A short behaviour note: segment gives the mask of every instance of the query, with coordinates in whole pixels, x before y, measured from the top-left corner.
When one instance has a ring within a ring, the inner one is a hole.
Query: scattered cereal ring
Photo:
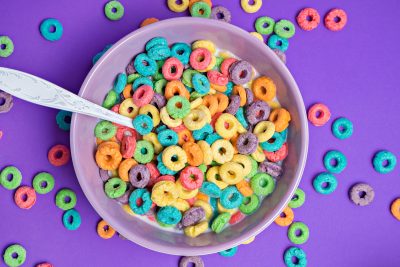
[[[6,36],[0,36],[0,57],[6,58],[10,56],[11,56],[14,51],[14,45],[10,37]]]
[[[296,18],[298,24],[303,30],[310,31],[314,29],[319,25],[320,21],[320,16],[317,10],[313,8],[304,8],[304,9],[300,11]]]
[[[13,166],[8,166],[3,169],[0,174],[0,183],[5,189],[12,190],[20,186],[22,179],[22,175],[19,169]]]
[[[63,145],[55,145],[49,150],[48,155],[48,159],[50,163],[54,166],[58,167],[67,164],[70,158],[70,152],[69,148]]]
[[[192,17],[198,17],[205,18],[209,18],[211,14],[211,8],[207,3],[201,1],[194,3],[190,8],[190,13]]]
[[[293,222],[288,229],[288,236],[290,241],[295,244],[303,244],[308,240],[309,236],[309,230],[308,226],[301,222]],[[300,232],[298,235],[297,232],[300,231]]]
[[[347,165],[347,160],[344,154],[339,151],[335,150],[331,150],[326,153],[324,157],[324,165],[327,170],[328,171],[332,173],[340,173],[344,170]]]
[[[274,34],[270,36],[267,43],[270,48],[274,50],[275,49],[282,50],[280,51],[285,52],[289,47],[289,43],[287,39],[277,36],[279,35]]]
[[[40,26],[40,30],[41,34],[46,40],[51,41],[55,41],[60,40],[63,34],[63,27],[59,20],[51,18],[49,18],[41,22]]]
[[[263,42],[264,42],[263,36],[259,33],[257,32],[250,32],[250,34],[259,40]]]
[[[258,33],[264,35],[268,35],[272,33],[274,29],[275,24],[275,20],[272,18],[267,16],[263,16],[258,18],[257,19],[255,22],[255,28]]]
[[[360,184],[355,184],[351,189],[349,193],[350,193],[350,197],[353,202],[357,205],[364,206],[368,205],[373,201],[375,194],[373,189],[370,185],[363,183],[358,183]]]
[[[390,172],[393,171],[397,163],[397,157],[392,153],[386,150],[383,150],[378,152],[374,155],[373,162],[373,166],[375,170],[379,173],[385,174]]]
[[[45,262],[43,263],[38,264],[34,267],[54,267],[51,263]]]
[[[191,266],[198,267],[204,267],[204,263],[201,257],[197,256],[186,256],[188,257],[183,257],[181,258],[179,263],[179,267],[187,267]]]
[[[143,27],[154,23],[159,21],[159,19],[152,17],[151,18],[147,18],[141,22],[140,27]]]
[[[347,16],[346,12],[342,9],[331,9],[326,15],[324,21],[327,28],[332,31],[338,31],[342,30],[345,26],[347,22]]]
[[[103,220],[101,220],[97,225],[97,232],[100,237],[104,239],[108,239],[112,238],[115,234],[116,233],[114,229],[106,222]]]
[[[294,36],[295,32],[295,27],[293,23],[291,21],[287,20],[280,20],[275,24],[274,29],[275,34],[276,34],[280,37],[287,39],[288,39]]]
[[[241,6],[244,11],[248,13],[254,13],[258,11],[261,8],[262,4],[262,0],[254,0],[252,5],[251,2],[253,1],[247,0],[241,0]]]
[[[118,20],[119,20],[123,17],[124,13],[124,7],[119,1],[113,0],[114,1],[110,1],[105,5],[104,10],[105,14],[108,19],[113,21]]]
[[[218,254],[224,257],[233,257],[237,252],[238,248],[237,246],[223,251],[218,252]]]
[[[29,209],[35,204],[36,200],[36,194],[34,189],[28,186],[21,186],[15,191],[14,198],[16,205],[22,209]]]
[[[229,23],[231,22],[231,13],[226,7],[220,6],[216,6],[211,9],[211,19],[213,19]]]
[[[7,247],[3,255],[3,259],[6,265],[12,267],[16,267],[20,266],[25,263],[26,257],[26,252],[25,248],[18,244],[14,244]]]
[[[304,204],[305,200],[305,194],[303,190],[299,188],[297,188],[293,196],[288,204],[289,207],[292,208],[298,208],[302,206]]]
[[[61,110],[57,113],[56,117],[56,121],[60,129],[65,130],[63,131],[68,131],[70,130],[70,126],[71,122],[72,113],[67,111]]]
[[[324,194],[330,194],[335,191],[335,190],[337,186],[337,181],[336,177],[332,174],[328,173],[320,173],[320,174],[316,176],[316,177],[313,181],[313,186],[315,190],[319,193]]]
[[[71,210],[67,210],[63,215],[63,223],[66,229],[71,230],[75,230],[79,228],[81,224],[81,217],[79,213],[74,209],[69,209]]]
[[[291,247],[287,249],[284,254],[284,261],[287,267],[306,267],[307,265],[307,260],[305,252],[300,248],[295,247]],[[295,258],[297,263],[293,263],[293,258]]]
[[[13,106],[13,99],[12,95],[9,94],[5,92],[1,91],[0,92],[0,113],[6,113],[10,111]]]
[[[177,0],[168,0],[167,3],[168,6],[171,11],[176,12],[183,12],[187,10],[189,6],[189,0],[184,0],[180,1],[180,5]]]
[[[326,105],[319,103],[317,104],[315,104],[309,108],[308,113],[308,118],[311,123],[316,126],[322,126],[326,124],[329,120],[331,116],[330,110],[329,109]]]
[[[50,174],[46,172],[41,172],[41,173],[36,174],[32,182],[33,187],[38,194],[46,194],[52,191],[54,187],[55,181],[54,182],[54,177]]]
[[[349,120],[345,118],[339,118],[335,120],[332,125],[332,132],[335,137],[342,140],[342,139],[346,139],[352,136],[353,132],[353,123]]]
[[[72,209],[75,207],[77,200],[76,194],[71,190],[69,189],[64,188],[64,189],[59,190],[56,195],[56,206],[63,210],[67,210]]]
[[[279,216],[275,219],[275,223],[280,226],[288,226],[292,223],[294,219],[294,215],[293,211],[290,207],[286,207]]]
[[[394,200],[391,205],[391,212],[394,217],[398,220],[400,221],[400,198],[399,198],[395,200]]]

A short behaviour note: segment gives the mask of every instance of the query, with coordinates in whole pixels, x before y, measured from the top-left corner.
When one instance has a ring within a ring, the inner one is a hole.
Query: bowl
[[[289,154],[284,163],[284,173],[278,180],[274,193],[264,200],[257,212],[238,223],[229,227],[220,234],[210,233],[203,234],[196,238],[187,237],[183,234],[171,232],[152,225],[142,220],[137,216],[128,215],[115,200],[109,199],[103,191],[103,183],[99,176],[99,170],[94,160],[95,146],[94,128],[98,120],[84,115],[74,114],[72,120],[70,139],[73,163],[78,180],[85,195],[98,214],[118,232],[128,239],[146,248],[164,253],[178,255],[201,255],[214,253],[231,248],[258,234],[273,222],[290,200],[301,179],[306,159],[308,147],[308,127],[304,104],[297,85],[289,71],[271,49],[247,32],[230,24],[213,20],[197,18],[175,18],[158,22],[139,29],[127,35],[109,49],[96,64],[87,76],[78,95],[95,103],[101,104],[106,94],[112,86],[117,73],[124,72],[126,66],[135,55],[143,51],[145,43],[153,37],[162,36],[166,38],[169,43],[182,42],[190,43],[200,39],[208,39],[213,41],[218,48],[230,51],[239,57],[249,62],[262,74],[271,77],[277,85],[277,96],[283,107],[288,109],[292,118],[289,130],[288,142]]]

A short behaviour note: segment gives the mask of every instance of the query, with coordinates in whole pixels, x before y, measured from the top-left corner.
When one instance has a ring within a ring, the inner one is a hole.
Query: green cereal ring
[[[11,39],[7,36],[0,36],[0,57],[6,58],[10,56],[14,51],[14,45]]]
[[[332,173],[340,173],[344,170],[347,165],[347,160],[344,154],[336,150],[331,150],[326,153],[323,160],[324,161],[324,165],[327,170],[328,171]],[[333,160],[333,165],[332,163]]]
[[[102,106],[105,108],[110,109],[115,105],[118,99],[118,95],[114,90],[110,90],[107,94],[107,95],[104,101],[103,102]]]
[[[162,68],[165,62],[165,60],[158,60],[157,62],[156,60],[157,69],[156,73],[151,77],[153,77],[153,81],[157,81],[163,79],[164,79],[164,77],[162,73]],[[166,49],[169,49],[167,45]]]
[[[13,166],[8,166],[1,171],[0,176],[0,183],[5,189],[12,190],[20,186],[22,179],[22,175],[19,169]]]
[[[288,229],[288,237],[291,242],[295,244],[303,244],[308,240],[309,236],[309,229],[307,225],[301,222],[293,222]],[[296,233],[299,231],[301,233]]]
[[[275,183],[273,179],[269,174],[263,173],[258,173],[251,178],[250,183],[251,187],[256,195],[261,196],[266,196],[272,193],[275,187]]]
[[[337,186],[337,181],[336,177],[332,174],[328,173],[320,173],[313,181],[313,186],[315,190],[319,193],[324,194],[330,194],[335,191],[335,190]]]
[[[145,140],[141,140],[137,142],[134,154],[134,159],[138,162],[142,164],[144,164],[148,163],[153,159],[154,155],[154,148],[151,142]]]
[[[107,196],[112,199],[120,197],[126,192],[127,186],[126,182],[125,182],[121,179],[117,177],[113,178],[111,178],[106,181],[104,190]]]
[[[300,248],[295,247],[291,247],[287,249],[284,254],[284,261],[287,267],[306,267],[307,265],[307,260],[305,252]],[[296,260],[296,263],[293,262],[293,258],[297,259]]]
[[[46,172],[40,172],[42,173],[38,173],[34,178],[32,182],[33,187],[38,194],[46,194],[53,190],[55,182],[54,179],[54,177],[50,174]]]
[[[77,198],[75,193],[72,190],[64,188],[64,189],[59,190],[56,195],[56,206],[63,210],[68,210],[74,208],[77,202]]]
[[[385,174],[390,172],[393,171],[397,163],[397,159],[395,155],[387,150],[383,150],[378,152],[374,155],[373,162],[373,166],[375,170],[379,173]]]
[[[288,39],[294,36],[295,32],[295,27],[293,23],[291,21],[287,20],[281,20],[275,24],[274,29],[275,34],[276,34],[281,37],[284,38]]]
[[[335,120],[332,125],[332,132],[335,137],[342,140],[351,137],[353,133],[353,123],[349,120],[345,118],[339,118]]]
[[[248,156],[249,160],[250,158],[252,168],[251,169],[250,173],[245,177],[247,178],[251,178],[256,174],[258,169],[258,165],[257,161],[252,158],[253,157]]]
[[[216,63],[213,69],[216,70],[218,70],[219,72],[220,68],[220,67],[222,63],[224,60],[224,58],[220,57],[216,57]]]
[[[209,18],[211,14],[211,8],[207,3],[200,1],[195,3],[194,3],[190,9],[190,13],[192,17],[198,17],[205,18]]]
[[[257,18],[255,24],[255,28],[257,32],[264,35],[268,35],[272,33],[274,29],[275,21],[273,18],[266,16],[265,16]]]
[[[7,247],[3,255],[3,259],[6,265],[11,267],[15,267],[20,266],[25,262],[26,258],[26,252],[25,248],[18,244],[14,244],[8,247]]]
[[[110,122],[108,121],[101,121],[96,125],[95,130],[95,136],[100,139],[103,140],[108,140],[112,138],[116,134],[117,128],[117,127]]]
[[[231,214],[227,212],[226,212],[218,215],[213,221],[211,225],[211,229],[216,233],[220,233],[223,229],[226,224],[227,224],[231,217]]]
[[[249,197],[244,197],[242,204],[239,206],[239,210],[243,213],[247,215],[249,215],[256,211],[258,209],[259,205],[259,199],[257,195],[254,194]]]
[[[130,74],[127,78],[127,82],[128,84],[132,84],[137,78],[141,77],[141,75],[137,73],[132,73],[134,74]]]
[[[289,207],[292,208],[298,208],[302,206],[304,204],[305,200],[305,193],[302,189],[298,188],[297,188],[291,200],[288,204]]]
[[[177,119],[181,119],[185,117],[189,114],[190,110],[190,102],[185,98],[181,96],[172,96],[168,101],[166,107],[168,113],[172,118]]]
[[[167,80],[165,79],[161,79],[157,81],[154,84],[154,91],[157,93],[164,95],[164,90],[167,83]]]
[[[122,18],[124,14],[124,8],[122,4],[118,1],[115,0],[111,1],[110,1],[106,4],[104,9],[106,17],[110,20],[114,20],[112,21],[118,20]]]
[[[182,83],[187,86],[191,88],[193,88],[192,79],[194,75],[199,73],[198,71],[191,69],[187,69],[183,72],[182,79]]]
[[[207,170],[207,166],[204,164],[199,165],[198,168],[202,171],[203,175]]]

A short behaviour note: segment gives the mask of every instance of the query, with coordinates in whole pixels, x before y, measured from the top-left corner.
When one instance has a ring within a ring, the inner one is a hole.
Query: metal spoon
[[[104,108],[78,96],[50,82],[30,74],[12,69],[0,67],[0,90],[4,91],[16,97],[32,103],[44,106],[63,110],[82,114],[110,121],[128,127],[133,128],[132,121],[131,119]]]

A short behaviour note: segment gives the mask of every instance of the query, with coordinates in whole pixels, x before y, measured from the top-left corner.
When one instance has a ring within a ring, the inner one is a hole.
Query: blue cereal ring
[[[70,129],[72,113],[68,111],[61,110],[57,113],[56,117],[56,121],[60,129],[64,130],[65,131],[69,131]]]
[[[147,77],[140,77],[136,79],[135,79],[132,86],[134,90],[138,88],[143,85],[147,85],[151,87],[151,88],[155,88],[154,87],[152,80],[151,80]]]
[[[166,125],[162,124],[156,128],[156,133],[159,133],[164,130],[168,129],[168,127]]]
[[[235,115],[238,120],[242,125],[243,127],[247,129],[249,125],[245,118],[244,113],[244,109],[241,107],[240,107]]]
[[[387,150],[383,150],[378,152],[374,155],[373,162],[373,166],[375,170],[379,173],[385,174],[390,172],[393,171],[397,163],[397,159],[395,155]],[[385,166],[384,163],[387,162]]]
[[[61,39],[61,38],[63,34],[63,27],[59,20],[51,18],[50,19],[46,19],[41,23],[40,28],[41,35],[47,40],[52,41],[52,42]]]
[[[278,150],[282,147],[284,143],[284,140],[279,132],[275,132],[271,138],[267,141],[265,142],[260,143],[262,149],[263,149],[269,152],[274,152]],[[268,142],[271,140],[273,140],[273,142],[272,143]]]
[[[210,206],[211,206],[213,210],[213,214],[212,218],[213,217],[210,221],[214,220],[212,219],[216,217],[217,217],[219,213],[218,210],[218,199],[216,198],[210,198]]]
[[[197,73],[192,76],[192,82],[194,90],[201,94],[207,94],[210,90],[210,83],[206,76],[205,76],[202,74]]]
[[[144,135],[148,134],[152,131],[153,127],[153,121],[151,117],[147,115],[142,114],[137,116],[136,116],[134,120],[133,121],[133,125],[136,130],[137,130],[139,134]]]
[[[158,133],[158,134],[157,138],[161,145],[165,147],[174,145],[178,144],[178,139],[179,139],[178,135],[175,131],[168,129],[167,129]]]
[[[268,45],[272,50],[277,49],[283,52],[284,52],[288,49],[289,45],[289,43],[287,39],[280,37],[277,35],[274,34],[270,36],[268,40]]]
[[[147,51],[147,54],[151,59],[156,60],[164,60],[170,57],[171,55],[171,51],[169,47],[167,46],[154,46]]]
[[[222,138],[219,134],[215,133],[210,133],[212,134],[208,134],[205,140],[210,146],[216,141],[222,139]]]
[[[296,247],[289,247],[284,253],[284,261],[287,267],[306,267],[307,265],[307,260],[305,252],[300,248]],[[296,263],[293,262],[293,258],[296,258]]]
[[[159,46],[168,46],[168,44],[167,40],[163,37],[154,37],[146,43],[145,47],[146,51],[149,51],[151,48]]]
[[[127,75],[124,73],[119,73],[114,83],[113,89],[117,94],[121,94],[127,84]]]
[[[154,75],[157,71],[157,66],[156,61],[150,58],[147,54],[141,53],[135,57],[134,64],[134,66],[137,72],[143,76],[150,76]]]
[[[150,193],[145,189],[143,189],[139,188],[139,189],[134,190],[129,197],[129,205],[132,210],[135,214],[142,215],[146,214],[150,209],[153,203],[151,199]],[[139,207],[137,202],[140,198],[142,201],[142,203]]]
[[[176,58],[179,60],[185,65],[189,63],[190,55],[192,51],[190,46],[188,44],[184,43],[175,43],[171,48],[171,56]]]
[[[349,120],[346,118],[339,118],[335,120],[332,125],[332,132],[335,137],[342,140],[351,137],[353,133],[353,123]]]
[[[213,133],[213,126],[212,128],[211,124],[208,123],[200,129],[198,130],[194,130],[192,133],[193,138],[196,140],[205,140],[208,135]]]
[[[280,132],[280,134],[285,142],[287,139],[288,133],[288,129],[287,127],[284,131]]]
[[[110,45],[106,45],[104,49],[100,52],[95,55],[92,59],[92,64],[95,65],[98,60],[102,57],[104,53],[106,53],[108,49],[112,47],[112,44],[108,44]]]
[[[224,93],[225,95],[230,96],[232,93],[234,85],[233,82],[228,82],[227,87],[227,89]]]
[[[210,182],[203,182],[203,183],[200,189],[201,192],[211,197],[212,198],[218,198],[220,197],[222,192],[220,188],[214,183]]]
[[[224,257],[233,257],[237,252],[238,248],[237,246],[223,251],[220,251],[218,254]]]
[[[337,180],[335,176],[333,174],[329,173],[320,173],[313,181],[313,186],[315,190],[319,193],[327,195],[328,194],[332,194],[330,193],[334,192],[337,187]],[[322,185],[326,184],[325,185],[325,186]]]
[[[347,160],[344,154],[339,151],[335,150],[331,150],[326,153],[323,160],[325,168],[330,172],[333,173],[340,173],[344,170],[347,165]],[[332,166],[332,160],[336,161],[335,162]]]
[[[162,223],[168,225],[174,225],[178,223],[181,220],[182,216],[181,212],[176,208],[172,206],[164,206],[166,207],[162,207],[157,213],[157,220]]]
[[[81,224],[81,217],[79,213],[79,212],[74,209],[69,209],[71,210],[67,210],[63,215],[63,219],[62,217],[63,222],[63,226],[64,225],[66,229],[71,230],[75,230],[79,228]]]
[[[238,190],[235,186],[229,186],[222,190],[220,198],[220,203],[224,208],[228,209],[232,209],[237,208],[242,204],[243,200],[243,196]]]

